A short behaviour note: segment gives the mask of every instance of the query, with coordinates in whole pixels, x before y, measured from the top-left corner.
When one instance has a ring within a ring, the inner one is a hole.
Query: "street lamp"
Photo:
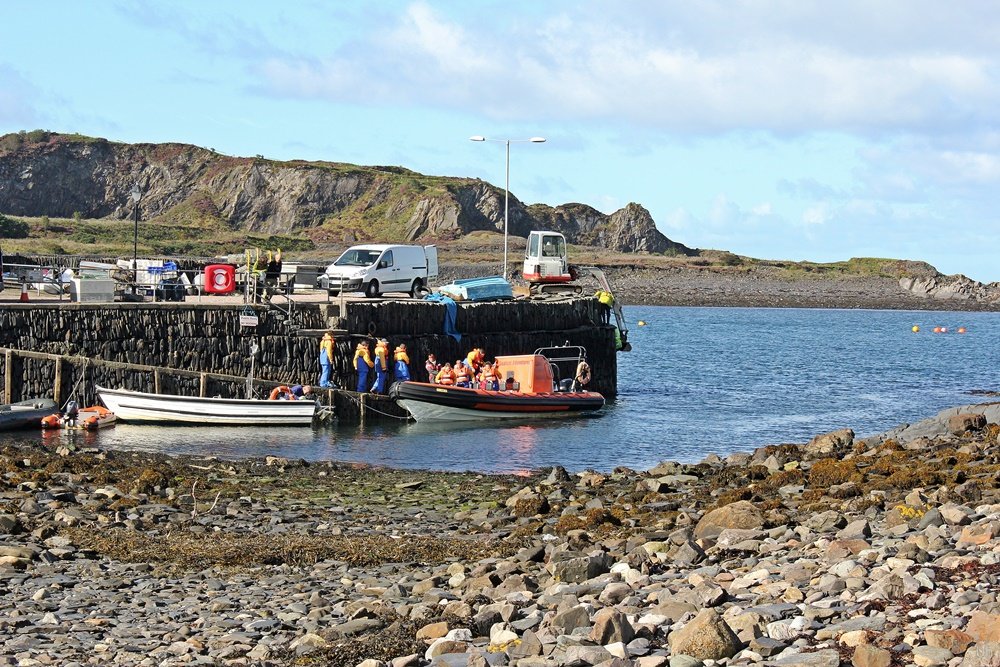
[[[490,141],[506,144],[505,183],[504,229],[504,246],[503,277],[507,280],[508,252],[508,220],[509,198],[509,183],[510,143],[543,143],[547,140],[542,137],[533,137],[529,139],[492,139],[478,135],[470,137],[471,141],[481,142]]]
[[[137,267],[137,244],[139,220],[139,204],[142,194],[137,182],[131,190],[131,197],[134,203],[134,225],[133,270],[133,293],[137,293],[138,272]]]

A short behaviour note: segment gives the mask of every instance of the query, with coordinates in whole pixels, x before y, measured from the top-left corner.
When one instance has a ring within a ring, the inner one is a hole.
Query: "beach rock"
[[[892,654],[888,650],[865,643],[856,646],[852,657],[852,665],[855,667],[889,667],[892,660]]]
[[[993,614],[978,610],[972,612],[967,625],[964,631],[977,642],[987,642],[1000,643],[1000,614]]]
[[[709,659],[716,660],[732,657],[742,649],[742,643],[729,626],[714,609],[704,609],[694,619],[672,633],[668,637],[671,652],[691,656],[702,660]]]
[[[729,528],[748,529],[760,529],[764,524],[764,517],[762,512],[752,503],[748,501],[737,501],[712,510],[703,516],[698,522],[694,531],[695,539],[714,538],[720,534],[722,530]]]
[[[966,653],[959,667],[1000,667],[1000,643],[994,642],[980,642],[971,647]]]
[[[975,640],[972,636],[962,630],[956,629],[941,630],[930,628],[925,631],[925,640],[929,646],[937,647],[946,649],[956,655],[962,655]]]
[[[846,428],[819,435],[814,437],[810,442],[805,445],[805,451],[812,456],[818,458],[829,456],[832,454],[843,451],[850,447],[853,443],[855,434],[852,429]]]
[[[634,638],[634,630],[624,613],[614,608],[605,608],[598,611],[593,620],[593,627],[589,635],[591,640],[599,644],[604,645],[617,642],[628,643]]]
[[[967,431],[976,431],[980,430],[986,426],[987,422],[985,415],[981,414],[974,414],[965,413],[952,416],[948,418],[947,427],[948,431],[956,435],[961,434]]]

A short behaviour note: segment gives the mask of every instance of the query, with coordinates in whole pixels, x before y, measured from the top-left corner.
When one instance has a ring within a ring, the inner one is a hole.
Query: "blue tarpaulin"
[[[457,330],[456,326],[457,316],[457,304],[453,299],[445,295],[438,293],[433,293],[426,296],[425,300],[443,304],[446,308],[444,322],[444,333],[452,337],[459,342],[461,341],[461,335]]]

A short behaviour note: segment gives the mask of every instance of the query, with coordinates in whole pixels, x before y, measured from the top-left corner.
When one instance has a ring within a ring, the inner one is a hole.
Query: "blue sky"
[[[87,134],[125,142],[186,142],[234,155],[328,160],[369,165],[400,165],[427,174],[481,178],[504,187],[504,145],[468,141],[473,134],[502,139],[548,138],[545,144],[511,144],[510,189],[524,203],[585,203],[608,213],[635,201],[646,207],[666,236],[691,247],[723,249],[760,258],[824,261],[870,256],[925,260],[945,273],[961,273],[985,282],[1000,279],[1000,4],[927,0],[756,1],[420,0],[259,2],[252,0],[137,2],[43,0],[0,3],[0,133],[36,129]]]

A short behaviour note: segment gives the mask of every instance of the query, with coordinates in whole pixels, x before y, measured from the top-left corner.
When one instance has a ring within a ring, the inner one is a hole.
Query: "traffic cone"
[[[20,297],[20,302],[28,302],[29,300],[27,284],[26,282],[22,282],[22,287]]]

